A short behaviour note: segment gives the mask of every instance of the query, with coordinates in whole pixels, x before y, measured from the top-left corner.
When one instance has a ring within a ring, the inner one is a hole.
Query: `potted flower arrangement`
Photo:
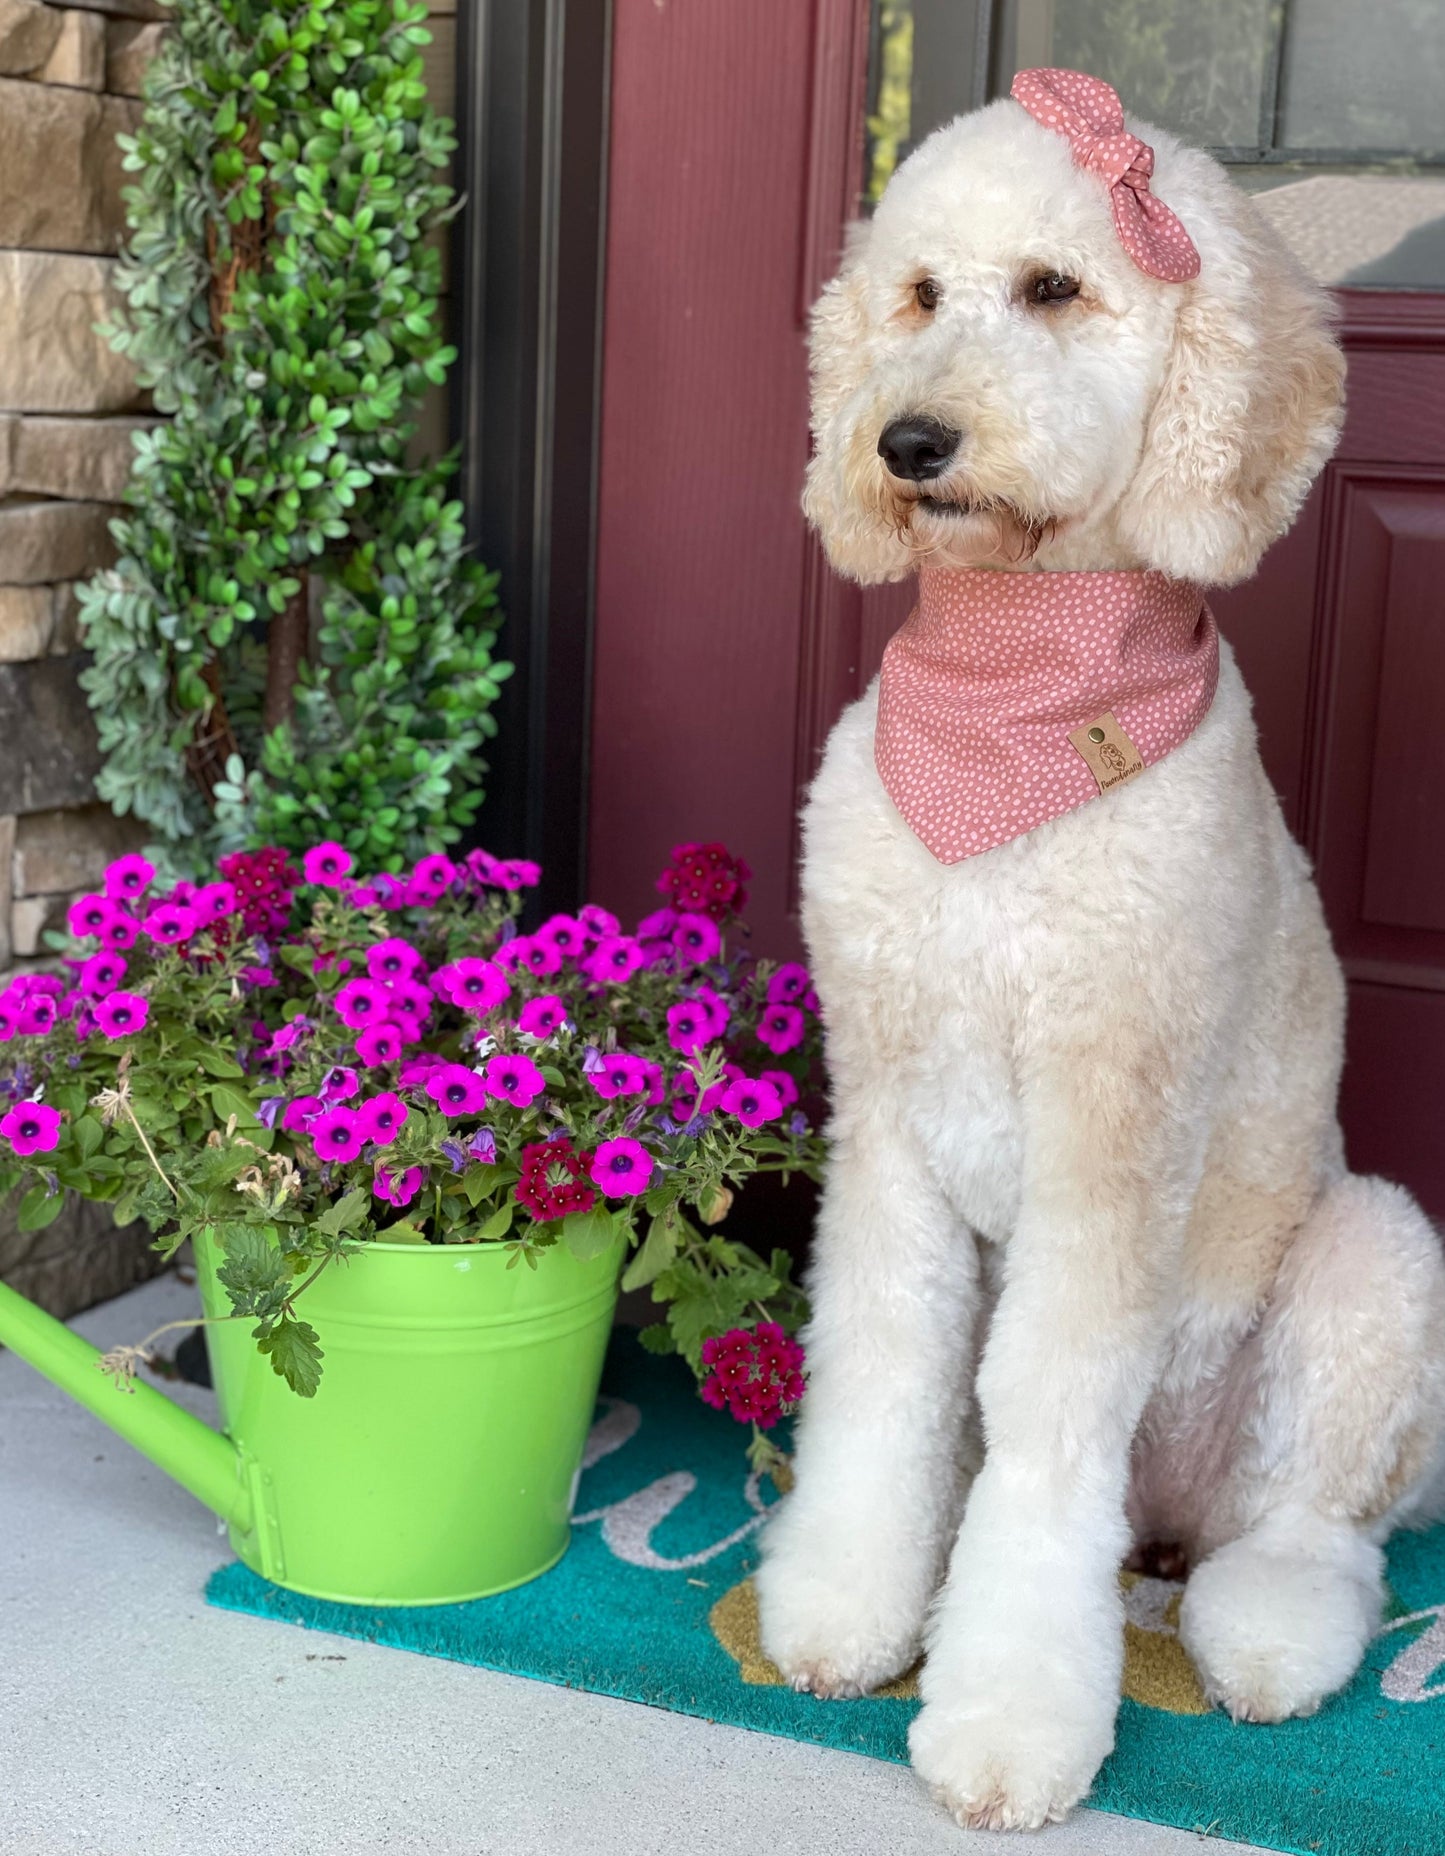
[[[752,1425],[754,1460],[768,1461],[767,1430],[801,1393],[800,1299],[783,1252],[765,1259],[718,1229],[737,1187],[758,1171],[817,1172],[817,1005],[804,969],[754,958],[739,920],[748,872],[720,846],[680,846],[658,884],[667,902],[630,932],[596,906],[519,931],[522,900],[539,871],[482,853],[424,856],[406,876],[355,877],[346,850],[323,842],[294,865],[277,849],[222,857],[215,881],[160,890],[144,857],[122,857],[70,912],[79,947],[62,975],[25,974],[0,997],[0,1039],[9,1043],[0,1186],[28,1183],[20,1217],[33,1227],[53,1216],[66,1186],[148,1221],[167,1250],[194,1243],[221,1408],[252,1492],[237,1551],[264,1572],[329,1596],[454,1598],[516,1582],[557,1557],[618,1284],[649,1286],[662,1311],[643,1344],[686,1356],[709,1400]],[[278,1575],[280,1527],[261,1485],[296,1457],[284,1501],[292,1540],[329,1534],[382,1445],[414,1461],[395,1513],[415,1511],[418,1489],[460,1479],[439,1445],[477,1422],[468,1486],[496,1470],[481,1528],[515,1537],[494,1566],[410,1577],[430,1535],[403,1527],[399,1561],[342,1571],[298,1571],[309,1550],[298,1546]],[[123,1384],[154,1338],[106,1358]],[[465,1410],[445,1372],[464,1372]]]

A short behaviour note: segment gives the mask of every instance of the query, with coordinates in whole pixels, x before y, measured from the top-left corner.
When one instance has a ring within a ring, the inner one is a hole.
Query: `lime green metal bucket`
[[[536,1270],[510,1261],[501,1245],[367,1245],[320,1274],[297,1308],[317,1331],[325,1359],[321,1386],[310,1400],[296,1396],[257,1351],[246,1321],[206,1329],[224,1431],[221,1437],[147,1385],[127,1394],[97,1370],[98,1352],[64,1326],[0,1284],[0,1339],[75,1397],[225,1518],[237,1557],[267,1579],[308,1595],[374,1605],[439,1604],[485,1596],[521,1584],[550,1568],[567,1548],[573,1497],[615,1305],[623,1246],[583,1263],[560,1245],[541,1254]],[[208,1316],[230,1312],[216,1279],[217,1249],[205,1239],[196,1248],[202,1298]]]

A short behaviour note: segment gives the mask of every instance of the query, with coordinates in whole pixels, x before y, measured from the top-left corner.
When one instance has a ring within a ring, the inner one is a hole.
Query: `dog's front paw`
[[[820,1568],[799,1564],[787,1553],[766,1559],[756,1576],[762,1646],[792,1688],[824,1698],[854,1698],[871,1692],[907,1670],[918,1656],[921,1606],[905,1604],[896,1587],[844,1566]]]
[[[1089,1708],[1081,1716],[1053,1708],[1047,1697],[1016,1695],[964,1708],[950,1707],[936,1701],[926,1704],[911,1726],[909,1741],[913,1767],[962,1828],[1029,1830],[1061,1820],[1084,1798],[1113,1741],[1113,1709]]]

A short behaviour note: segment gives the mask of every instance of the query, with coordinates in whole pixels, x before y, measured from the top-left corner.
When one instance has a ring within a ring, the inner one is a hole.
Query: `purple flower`
[[[272,1037],[264,1054],[268,1060],[284,1053],[300,1042],[313,1028],[303,1013],[281,1026]]]
[[[377,1168],[373,1184],[374,1196],[399,1208],[404,1207],[412,1202],[421,1190],[425,1177],[425,1170],[418,1164],[398,1173],[388,1165]]]
[[[142,925],[147,936],[161,945],[175,945],[189,941],[197,931],[199,924],[195,911],[189,906],[172,902],[163,902],[151,909]]]
[[[131,901],[143,894],[155,876],[155,866],[140,854],[128,854],[110,862],[104,873],[105,895],[115,901]]]
[[[608,1100],[624,1095],[641,1094],[649,1088],[651,1066],[643,1058],[621,1051],[604,1054],[599,1067],[588,1078],[599,1095]]]
[[[599,939],[618,934],[620,927],[619,919],[609,911],[596,905],[590,904],[583,907],[578,914],[578,918],[588,935]]]
[[[525,1034],[540,1039],[548,1038],[566,1022],[566,1009],[563,1000],[556,995],[543,995],[530,1000],[523,1006],[518,1018],[518,1029]]]
[[[668,1036],[671,1047],[689,1056],[713,1036],[712,1016],[705,1005],[697,1000],[683,1000],[675,1003],[667,1009]]]
[[[445,1062],[432,1071],[424,1081],[425,1092],[447,1116],[454,1116],[476,1112],[484,1106],[488,1092],[482,1078],[464,1065]]]
[[[453,1139],[445,1139],[439,1145],[439,1151],[447,1160],[452,1172],[457,1175],[464,1170],[467,1163],[467,1152],[461,1143]]]
[[[36,1102],[24,1102],[12,1107],[0,1120],[0,1135],[8,1139],[15,1153],[23,1157],[36,1153],[53,1151],[58,1144],[61,1119],[59,1111],[48,1105]]]
[[[772,1004],[798,1004],[804,1000],[809,991],[811,983],[808,970],[797,962],[788,962],[779,966],[770,977],[767,989],[767,1003]]]
[[[359,1155],[367,1137],[356,1111],[333,1106],[312,1121],[309,1130],[318,1157],[325,1161],[349,1162]]]
[[[354,1030],[361,1030],[372,1024],[382,1022],[388,1017],[389,998],[386,988],[374,980],[357,978],[346,982],[337,993],[334,1004],[344,1024]]]
[[[291,1100],[283,1111],[281,1119],[283,1129],[290,1132],[308,1132],[314,1122],[325,1110],[325,1105],[319,1096],[302,1096]]]
[[[802,1042],[805,1030],[804,1014],[798,1007],[786,1004],[774,1004],[766,1007],[760,1017],[756,1032],[759,1041],[779,1056]]]
[[[534,938],[538,941],[548,942],[562,955],[568,957],[579,957],[585,950],[588,938],[588,931],[579,919],[566,914],[555,914],[536,931]]]
[[[286,1098],[282,1096],[274,1096],[263,1099],[255,1111],[257,1119],[261,1124],[269,1129],[273,1129],[278,1115],[286,1102]]]
[[[678,953],[694,965],[703,965],[717,957],[721,944],[720,934],[714,922],[707,916],[691,912],[680,913],[670,940]]]
[[[116,909],[115,904],[102,895],[93,893],[78,897],[69,907],[67,919],[71,933],[80,938],[103,935],[105,929],[114,916],[123,912]]]
[[[200,924],[207,925],[223,919],[236,912],[240,904],[234,884],[227,881],[216,881],[197,888],[190,900],[190,905]]]
[[[325,887],[340,887],[353,868],[353,856],[341,845],[333,841],[326,841],[307,850],[303,858],[303,873],[306,882]]]
[[[348,1100],[357,1094],[360,1085],[356,1070],[338,1064],[332,1067],[323,1078],[320,1086],[322,1099],[328,1104]]]
[[[138,994],[117,990],[95,1003],[94,1016],[97,1024],[106,1037],[113,1039],[139,1032],[146,1025],[149,1008],[148,1001]]]
[[[359,1034],[354,1045],[362,1065],[370,1067],[392,1063],[400,1058],[403,1047],[402,1033],[396,1025],[388,1022],[369,1026]]]
[[[481,1015],[489,1012],[509,996],[512,987],[503,972],[493,961],[477,957],[464,957],[437,970],[432,977],[432,989],[462,1010]]]
[[[644,1190],[651,1176],[654,1166],[653,1156],[636,1140],[627,1136],[600,1143],[593,1156],[589,1168],[590,1176],[608,1198],[632,1196]]]
[[[527,1107],[545,1091],[546,1083],[539,1068],[527,1057],[519,1055],[499,1055],[489,1058],[484,1073],[485,1090],[488,1095],[508,1101],[519,1107]]]
[[[367,950],[366,963],[369,976],[378,982],[389,983],[414,976],[425,964],[422,954],[406,940],[394,936],[383,940]]]
[[[494,1164],[496,1160],[496,1141],[494,1132],[491,1128],[484,1126],[476,1130],[468,1144],[467,1151],[472,1158],[484,1164]]]
[[[390,1145],[409,1116],[407,1106],[395,1092],[383,1092],[360,1103],[356,1111],[358,1122],[366,1138],[379,1146]]]
[[[601,984],[623,984],[641,967],[648,964],[648,955],[638,940],[631,936],[614,935],[603,938],[584,964],[584,972]]]
[[[722,1096],[719,1106],[726,1112],[734,1115],[748,1128],[757,1128],[767,1121],[777,1119],[782,1113],[784,1105],[775,1086],[765,1080],[740,1077],[729,1084]]]
[[[806,1115],[799,1111],[791,1116],[788,1124],[789,1132],[795,1136],[801,1136],[808,1133],[810,1129],[810,1124]]]

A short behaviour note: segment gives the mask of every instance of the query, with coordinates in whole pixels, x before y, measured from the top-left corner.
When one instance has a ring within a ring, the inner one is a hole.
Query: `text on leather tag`
[[[1128,735],[1112,712],[1106,712],[1091,723],[1070,732],[1068,738],[1089,767],[1101,793],[1132,779],[1144,770],[1142,758]]]

